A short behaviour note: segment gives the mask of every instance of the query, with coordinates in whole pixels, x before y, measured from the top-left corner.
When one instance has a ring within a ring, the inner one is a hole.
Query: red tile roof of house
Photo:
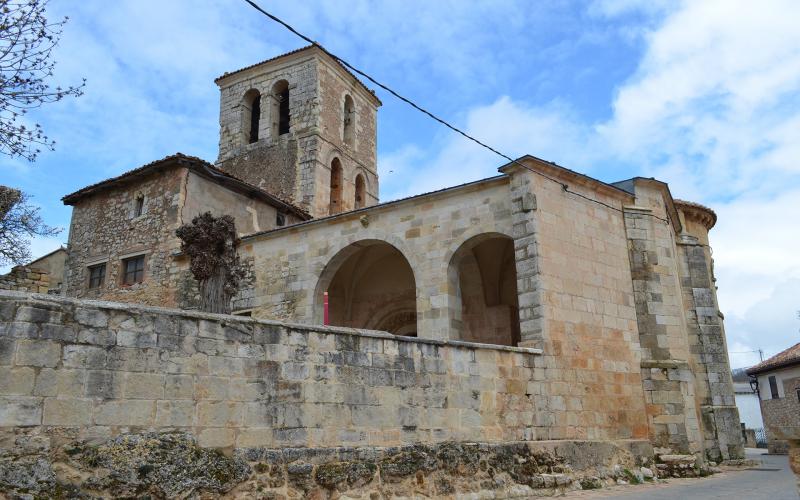
[[[200,158],[180,153],[176,153],[124,173],[120,175],[85,187],[63,197],[62,200],[65,205],[73,205],[82,199],[112,187],[129,182],[142,176],[167,168],[178,166],[184,166],[230,188],[249,193],[280,209],[292,212],[303,220],[307,220],[312,217],[304,210],[232,175],[217,168],[212,164]]]
[[[800,365],[800,343],[798,343],[793,346],[761,362],[754,366],[747,369],[746,372],[749,375],[754,375],[780,368],[796,365]]]

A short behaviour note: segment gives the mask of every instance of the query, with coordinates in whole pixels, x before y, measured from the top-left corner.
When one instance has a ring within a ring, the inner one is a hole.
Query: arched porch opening
[[[520,330],[516,267],[513,239],[500,233],[486,233],[471,238],[462,244],[451,258],[448,269],[448,278],[450,282],[451,290],[455,290],[456,295],[451,312],[451,326],[453,330],[453,337],[461,340],[491,344],[517,346],[520,339]]]
[[[417,336],[416,285],[412,268],[402,253],[391,244],[378,240],[363,240],[347,246],[333,257],[322,272],[315,291],[315,306],[314,317],[316,322],[322,323],[323,311],[323,293],[328,292],[329,325],[387,331],[396,335]]]

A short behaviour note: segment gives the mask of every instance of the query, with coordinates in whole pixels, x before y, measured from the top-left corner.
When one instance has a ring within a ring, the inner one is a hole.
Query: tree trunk
[[[231,298],[226,292],[225,288],[226,280],[226,270],[223,266],[219,266],[209,278],[200,282],[199,284],[201,300],[201,309],[206,312],[225,314],[230,314],[231,310],[230,306]]]

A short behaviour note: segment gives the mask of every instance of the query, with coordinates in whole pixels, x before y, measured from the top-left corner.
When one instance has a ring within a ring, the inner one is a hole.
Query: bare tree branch
[[[38,108],[45,104],[59,101],[66,96],[82,96],[85,80],[77,86],[51,88],[48,82],[52,77],[56,61],[51,59],[52,51],[57,45],[68,18],[54,23],[49,22],[45,16],[48,0],[0,0],[0,153],[33,161],[41,151],[41,147],[53,150],[56,143],[46,136],[38,122],[31,126],[26,125],[22,119],[29,110]]]
[[[29,238],[36,236],[52,236],[60,233],[61,229],[48,226],[44,223],[39,213],[39,208],[29,204],[29,197],[24,193],[15,189],[0,185],[0,266],[12,263],[19,266],[31,259]]]

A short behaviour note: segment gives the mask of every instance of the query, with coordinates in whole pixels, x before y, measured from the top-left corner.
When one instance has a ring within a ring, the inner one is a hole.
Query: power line
[[[566,183],[533,169],[476,138],[470,135],[407,98],[398,93],[386,85],[378,81],[368,74],[355,67],[340,57],[332,53],[320,44],[297,30],[286,22],[265,10],[252,0],[243,0],[261,13],[284,27],[303,40],[316,47],[348,69],[361,76],[392,95],[402,101],[458,134],[503,158],[531,172],[560,185],[564,191],[589,201],[619,212],[625,214],[624,210],[574,191],[570,190]],[[642,213],[642,215],[650,216],[663,222],[668,225],[670,220],[648,213]]]

